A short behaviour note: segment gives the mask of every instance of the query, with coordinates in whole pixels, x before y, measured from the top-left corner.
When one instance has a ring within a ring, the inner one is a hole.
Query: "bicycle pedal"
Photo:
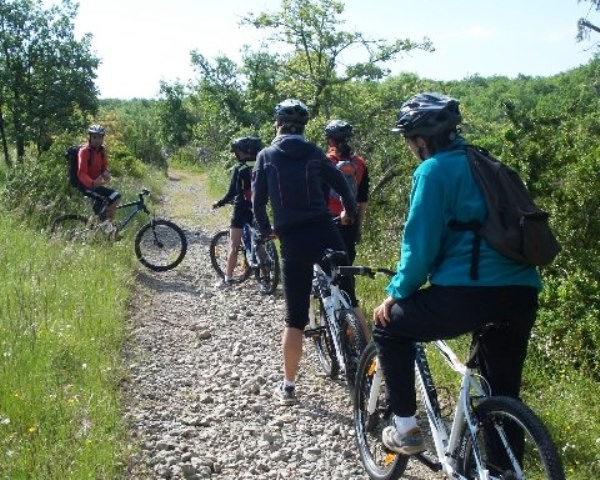
[[[438,472],[442,470],[442,466],[439,462],[429,459],[425,454],[425,452],[421,452],[414,455],[413,454],[413,458],[414,458],[423,464],[431,470],[435,472]]]
[[[323,331],[325,330],[324,327],[318,327],[310,329],[305,329],[304,332],[304,336],[307,338],[312,338],[316,337],[321,336]]]

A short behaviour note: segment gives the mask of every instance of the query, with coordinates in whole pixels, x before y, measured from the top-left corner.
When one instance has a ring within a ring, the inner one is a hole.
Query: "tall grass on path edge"
[[[121,350],[132,277],[132,250],[130,242],[101,245],[72,244],[50,239],[42,232],[36,232],[8,216],[0,219],[0,410],[0,478],[86,479],[117,479],[122,468],[126,433],[121,422],[118,400],[118,383],[121,377]]]

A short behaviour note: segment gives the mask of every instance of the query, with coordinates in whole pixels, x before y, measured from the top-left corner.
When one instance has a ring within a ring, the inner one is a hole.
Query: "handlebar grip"
[[[387,275],[391,277],[396,275],[397,272],[386,268],[378,268],[377,271],[378,273],[382,273]]]

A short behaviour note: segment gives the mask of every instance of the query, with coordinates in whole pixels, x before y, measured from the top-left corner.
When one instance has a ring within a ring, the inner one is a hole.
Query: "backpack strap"
[[[473,242],[471,255],[470,276],[471,280],[477,280],[479,277],[478,272],[482,237],[480,231],[482,224],[476,220],[472,220],[465,222],[461,222],[455,219],[453,219],[448,222],[448,227],[454,230],[461,231],[469,231],[473,232]],[[452,148],[453,150],[460,149],[464,150],[467,156],[471,155],[469,149],[474,149],[483,153],[488,154],[487,150],[481,148],[470,144],[463,144],[461,145],[457,145]],[[470,159],[466,160],[470,163]]]
[[[474,220],[466,222],[461,222],[454,219],[448,223],[448,227],[454,230],[461,231],[473,231],[473,238],[471,255],[470,276],[471,280],[476,280],[479,278],[478,273],[482,236],[480,235],[479,230],[482,226],[480,222]]]

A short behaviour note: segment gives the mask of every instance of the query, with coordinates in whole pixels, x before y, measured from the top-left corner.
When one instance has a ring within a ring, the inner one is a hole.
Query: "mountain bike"
[[[535,479],[564,480],[564,474],[556,448],[545,426],[532,410],[519,400],[511,397],[490,395],[490,389],[484,378],[476,373],[476,354],[481,337],[491,328],[503,328],[493,324],[472,335],[470,352],[464,365],[445,341],[436,341],[429,344],[461,379],[454,409],[451,403],[452,395],[434,383],[427,356],[425,343],[417,343],[415,368],[418,406],[417,421],[425,437],[427,450],[413,457],[434,471],[438,471],[453,479],[506,480],[530,480]],[[392,414],[387,404],[385,380],[378,361],[376,345],[372,342],[363,353],[358,370],[354,399],[354,421],[357,444],[362,462],[370,478],[381,480],[398,479],[404,472],[410,457],[388,451],[382,442],[382,433],[385,427],[392,424]]]
[[[159,272],[170,270],[179,265],[187,253],[187,239],[181,228],[169,220],[155,218],[153,214],[151,219],[137,231],[134,242],[136,256],[143,265],[151,270]],[[141,212],[151,215],[143,199],[151,194],[148,189],[143,189],[138,195],[138,200],[117,206],[117,211],[126,211],[125,216],[115,224],[116,229],[107,234],[101,228],[98,215],[67,214],[57,217],[51,222],[50,233],[70,241],[91,239],[100,235],[111,240],[117,239],[134,216]]]
[[[268,294],[274,293],[280,281],[280,268],[279,255],[274,241],[276,237],[274,235],[266,238],[261,238],[257,229],[250,223],[246,223],[243,228],[242,235],[242,240],[238,249],[238,256],[232,277],[233,283],[242,283],[253,274],[257,282],[261,283],[264,288],[263,293]],[[220,278],[224,278],[228,260],[230,237],[230,231],[228,229],[217,232],[211,240],[209,250],[211,263]]]
[[[382,269],[373,269],[361,266],[343,266],[338,264],[347,258],[345,252],[339,251],[327,250],[321,262],[313,266],[313,283],[309,316],[309,323],[304,332],[305,337],[312,339],[321,368],[330,378],[334,378],[342,371],[345,375],[349,389],[353,391],[359,361],[361,354],[368,344],[362,325],[353,310],[347,293],[339,287],[339,281],[342,276],[357,275],[364,275],[371,276]],[[326,273],[324,267],[331,273]]]

